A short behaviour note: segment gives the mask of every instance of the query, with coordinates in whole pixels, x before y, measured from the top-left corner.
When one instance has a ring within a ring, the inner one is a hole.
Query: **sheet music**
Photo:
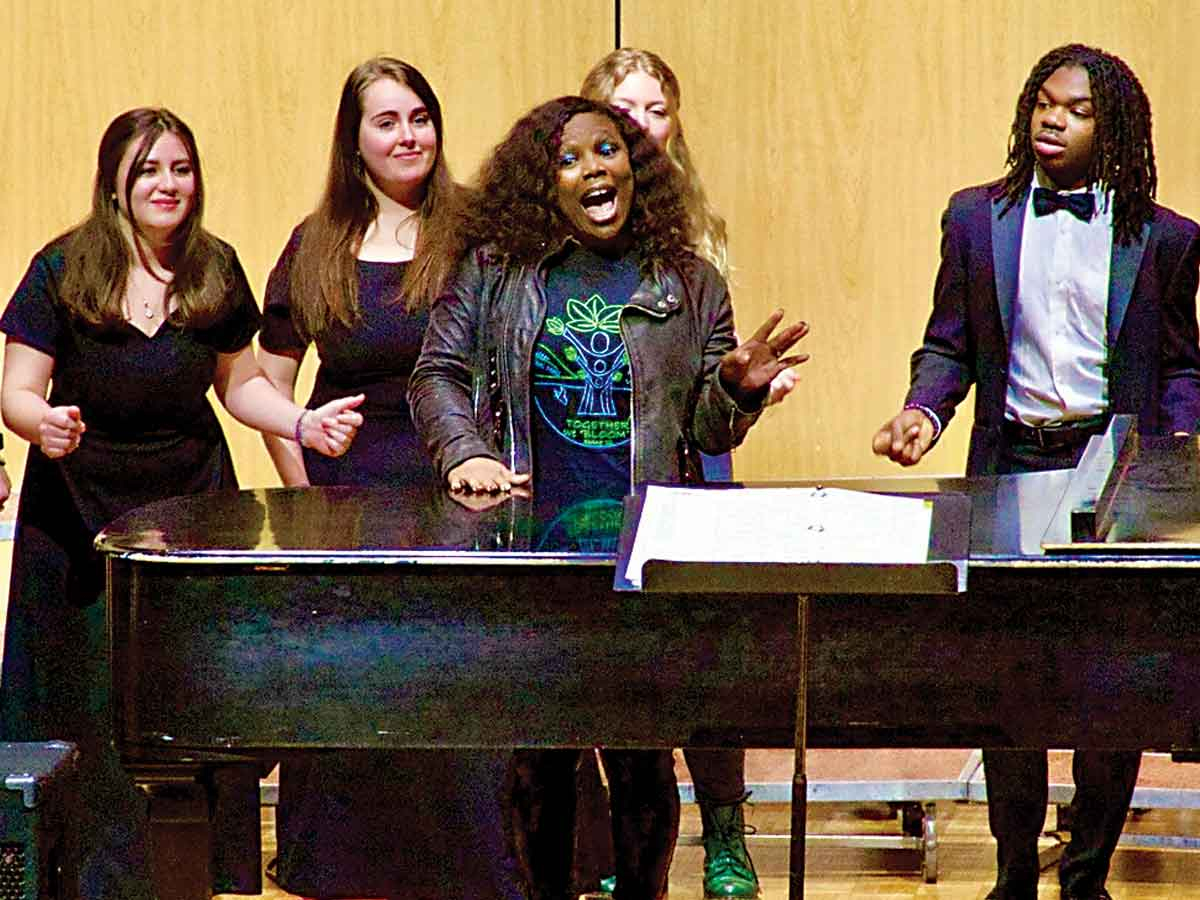
[[[827,488],[757,488],[711,490],[650,485],[646,494],[625,577],[640,587],[642,566],[649,559],[680,561],[799,563],[919,563],[927,560],[933,506],[930,500]]]

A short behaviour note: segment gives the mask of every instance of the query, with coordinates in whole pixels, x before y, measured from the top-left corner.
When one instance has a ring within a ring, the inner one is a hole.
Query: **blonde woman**
[[[683,202],[687,214],[689,243],[694,252],[714,265],[726,280],[729,276],[725,221],[710,205],[701,179],[691,159],[679,114],[681,94],[677,75],[657,54],[644,50],[623,47],[605,56],[586,76],[580,90],[584,97],[609,104],[625,112],[663,151],[683,177]],[[747,796],[744,780],[744,750],[683,750],[691,774],[702,815],[705,851],[704,882],[706,898],[750,898],[759,896],[757,877],[744,840],[743,802]],[[701,457],[707,480],[728,480],[732,474],[729,453],[715,457]],[[779,378],[788,385],[772,384],[772,400],[791,389],[796,375],[789,369]]]

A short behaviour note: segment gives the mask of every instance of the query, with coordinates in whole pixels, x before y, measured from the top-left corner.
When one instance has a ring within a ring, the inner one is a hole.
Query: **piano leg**
[[[794,750],[795,758],[791,802],[791,809],[789,877],[789,900],[804,900],[805,846],[807,811],[806,743],[808,650],[808,629],[809,597],[800,594],[797,599],[797,676]]]
[[[194,778],[194,773],[157,770],[152,774],[133,772],[134,778],[147,796],[151,853],[151,873],[156,895],[160,900],[210,900],[212,895],[211,856],[211,835],[208,791]]]

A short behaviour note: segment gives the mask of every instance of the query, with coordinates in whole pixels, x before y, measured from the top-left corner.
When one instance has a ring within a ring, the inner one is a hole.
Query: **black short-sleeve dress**
[[[144,825],[136,798],[110,747],[103,564],[91,544],[106,523],[127,511],[170,496],[237,488],[229,452],[206,392],[212,384],[219,353],[237,352],[251,341],[261,317],[233,249],[223,245],[231,286],[224,311],[203,329],[165,322],[152,337],[127,324],[109,330],[92,326],[69,313],[60,295],[66,261],[64,237],[43,248],[35,257],[0,319],[0,329],[12,340],[54,357],[49,404],[79,406],[86,430],[76,451],[56,461],[30,448],[17,512],[0,699],[2,738],[8,741],[70,740],[80,745],[84,795],[85,846],[81,890],[84,896],[140,896],[144,891]]]
[[[320,363],[308,406],[315,408],[336,398],[363,393],[366,399],[359,409],[365,419],[347,453],[335,459],[304,449],[304,461],[311,485],[376,485],[430,482],[433,469],[415,433],[406,397],[408,380],[419,353],[429,314],[424,311],[406,311],[403,301],[398,299],[407,263],[357,262],[360,316],[353,328],[337,323],[315,340]],[[303,354],[309,344],[298,334],[291,315],[290,272],[303,229],[296,228],[270,276],[264,300],[265,317],[259,343],[264,349],[280,354]]]
[[[288,891],[319,898],[382,896],[422,900],[461,896],[484,900],[518,900],[522,895],[505,835],[500,798],[510,754],[492,751],[414,751],[337,753],[304,759],[287,759],[280,766],[275,879]],[[417,437],[406,398],[409,375],[419,355],[428,313],[407,311],[399,292],[407,263],[357,261],[360,317],[353,328],[337,324],[315,340],[320,362],[309,407],[315,407],[337,397],[362,393],[364,422],[348,452],[335,460],[304,450],[305,470],[312,485],[399,485],[434,481],[433,467]],[[259,341],[265,350],[291,355],[303,354],[308,343],[298,335],[291,316],[291,265],[300,244],[302,225],[294,231],[270,276],[264,300],[265,319]]]

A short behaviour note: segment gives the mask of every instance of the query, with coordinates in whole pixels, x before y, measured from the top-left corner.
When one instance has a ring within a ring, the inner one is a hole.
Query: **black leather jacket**
[[[534,266],[502,265],[483,247],[466,256],[452,287],[434,306],[420,357],[410,378],[408,397],[415,423],[443,481],[452,469],[472,457],[496,458],[517,473],[532,472],[530,374],[533,345],[542,328],[546,310],[545,271],[566,252],[566,246]],[[629,356],[633,382],[631,482],[700,480],[695,448],[716,455],[738,445],[760,412],[742,412],[718,379],[720,357],[737,345],[727,285],[711,265],[694,256],[679,268],[666,268],[643,280],[620,315],[620,328]]]

